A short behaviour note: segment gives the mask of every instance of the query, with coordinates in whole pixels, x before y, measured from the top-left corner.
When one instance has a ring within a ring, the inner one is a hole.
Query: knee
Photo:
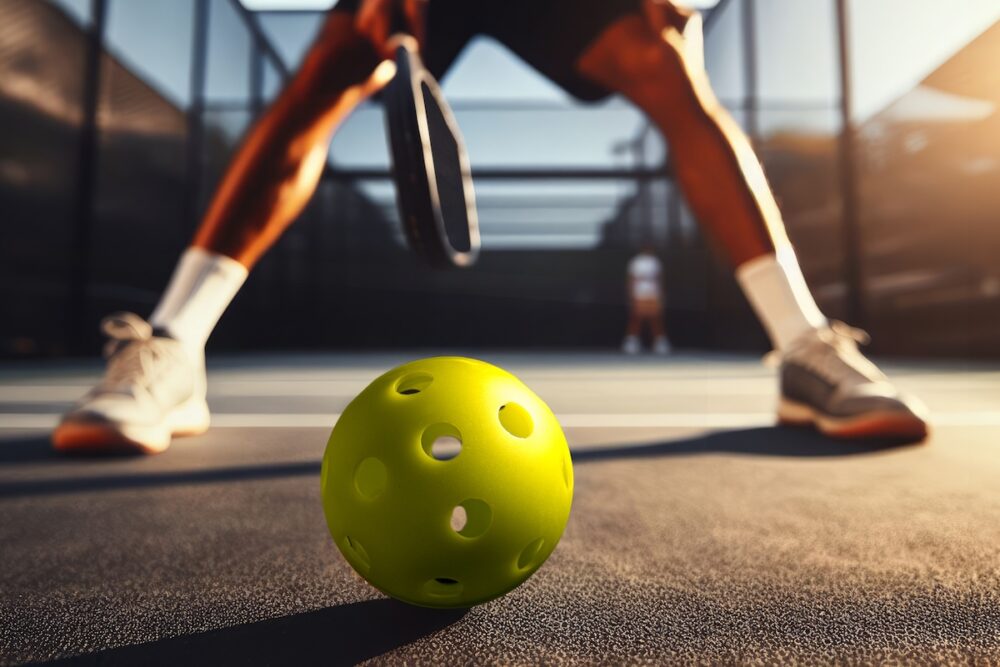
[[[648,94],[653,93],[659,96],[669,96],[675,99],[680,92],[691,87],[690,76],[681,51],[678,46],[667,41],[656,38],[651,38],[621,51],[617,56],[616,68],[620,84],[627,91],[635,91]]]

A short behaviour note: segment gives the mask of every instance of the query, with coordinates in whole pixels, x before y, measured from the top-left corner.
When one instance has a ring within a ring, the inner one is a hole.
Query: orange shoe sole
[[[164,451],[169,445],[169,436],[166,444],[142,442],[129,437],[119,429],[109,425],[66,422],[62,424],[53,432],[52,443],[55,450],[61,453],[83,455],[118,454],[155,454]]]
[[[925,440],[930,434],[929,424],[917,415],[902,415],[898,413],[873,413],[850,419],[835,419],[818,414],[811,408],[805,405],[788,401],[782,401],[778,413],[778,423],[785,426],[812,427],[827,436],[840,439],[855,440],[867,440],[878,439],[917,442]]]
[[[168,449],[173,437],[182,437],[198,435],[205,432],[208,428],[194,428],[176,431],[172,433],[168,431],[151,434],[148,430],[131,438],[125,430],[110,424],[70,422],[64,422],[57,427],[52,435],[52,443],[55,450],[61,453],[75,455],[97,455],[158,454]]]

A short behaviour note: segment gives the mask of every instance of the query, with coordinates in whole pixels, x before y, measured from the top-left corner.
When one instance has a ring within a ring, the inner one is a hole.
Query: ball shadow
[[[58,665],[220,665],[227,664],[352,665],[378,656],[433,634],[459,621],[468,610],[438,610],[415,607],[390,599],[379,599],[346,604],[305,613],[200,633],[107,650],[57,661]]]

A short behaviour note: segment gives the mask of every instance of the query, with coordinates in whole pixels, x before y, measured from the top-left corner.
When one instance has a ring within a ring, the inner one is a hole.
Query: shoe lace
[[[101,384],[101,389],[105,391],[112,390],[127,391],[136,384],[145,385],[145,380],[152,376],[160,362],[171,355],[171,350],[164,340],[152,336],[152,328],[148,323],[132,313],[115,313],[102,320],[101,327],[108,340],[104,348],[104,355],[108,362],[107,370]]]
[[[882,372],[860,352],[859,345],[867,345],[870,341],[870,335],[862,329],[852,327],[840,321],[831,321],[829,326],[803,335],[784,352],[773,351],[764,359],[773,364],[780,358],[794,359],[795,363],[808,369],[834,385],[838,385],[845,380],[855,378],[859,375],[870,381],[879,381],[884,379]]]

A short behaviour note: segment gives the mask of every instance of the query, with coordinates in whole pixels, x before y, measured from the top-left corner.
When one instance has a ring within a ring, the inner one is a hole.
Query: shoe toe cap
[[[920,400],[900,392],[891,384],[887,382],[875,382],[855,386],[849,393],[839,397],[834,403],[835,411],[841,415],[848,416],[877,412],[906,416],[925,421],[928,414],[927,408]]]

